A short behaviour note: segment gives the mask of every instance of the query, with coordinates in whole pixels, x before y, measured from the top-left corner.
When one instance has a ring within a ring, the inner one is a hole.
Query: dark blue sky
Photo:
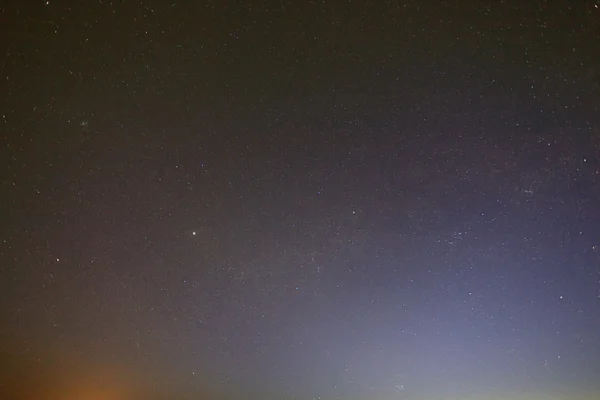
[[[28,370],[23,379],[39,388],[37,369],[57,372],[49,382],[64,384],[118,368],[144,381],[144,390],[188,399],[216,392],[227,398],[452,399],[482,396],[516,398],[597,398],[600,369],[600,75],[600,6],[598,2],[352,2],[344,5],[331,2],[89,2],[14,2],[0,7],[2,32],[0,76],[1,146],[0,245],[2,350],[7,356],[4,371]]]

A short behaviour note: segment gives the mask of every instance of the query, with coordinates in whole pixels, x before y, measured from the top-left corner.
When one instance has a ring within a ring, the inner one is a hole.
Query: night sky
[[[5,1],[0,8],[0,338],[3,398],[110,399],[150,398],[455,400],[463,399],[600,399],[600,5],[598,1],[225,1],[26,1]]]

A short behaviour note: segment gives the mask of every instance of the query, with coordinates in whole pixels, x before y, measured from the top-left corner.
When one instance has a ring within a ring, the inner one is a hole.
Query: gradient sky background
[[[143,375],[146,389],[168,393],[164,398],[194,398],[210,391],[234,398],[362,399],[553,398],[600,398],[600,342],[600,3],[596,1],[425,1],[333,2],[43,1],[5,1],[0,8],[0,128],[2,144],[0,151],[0,327],[5,381],[9,370],[40,390],[39,381],[71,381],[74,368],[82,379],[104,372],[125,380]]]

